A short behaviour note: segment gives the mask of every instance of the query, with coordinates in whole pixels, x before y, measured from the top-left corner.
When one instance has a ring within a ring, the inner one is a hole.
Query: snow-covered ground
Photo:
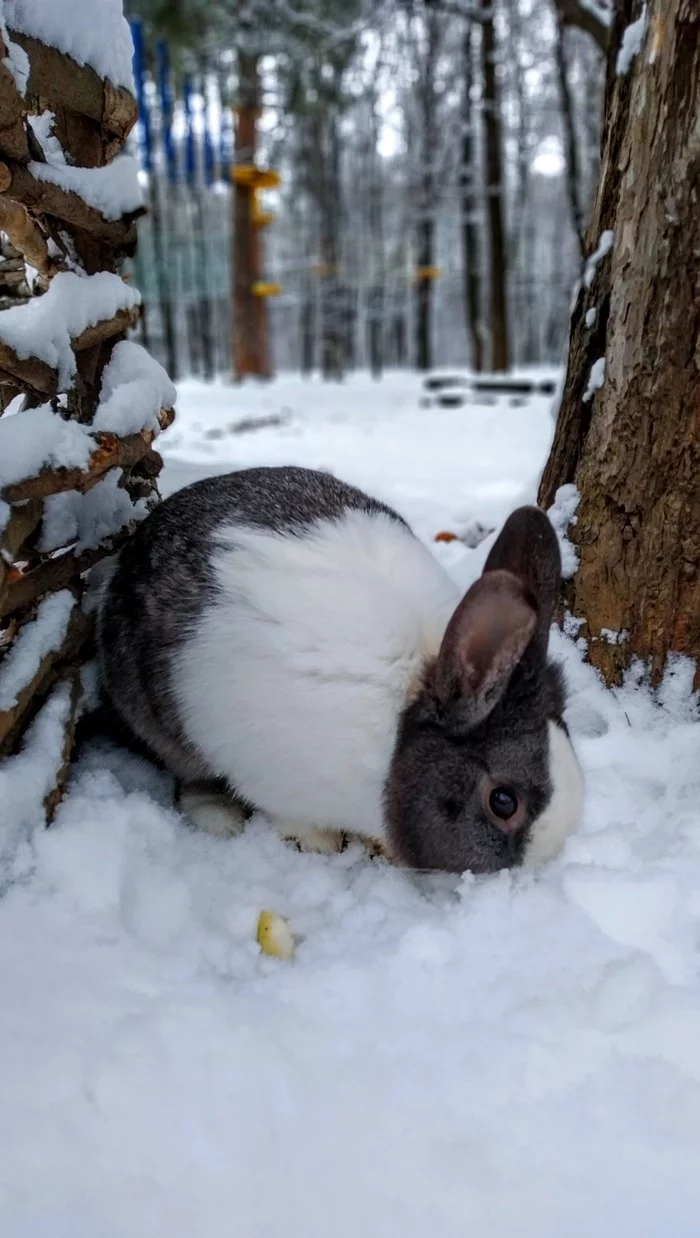
[[[84,757],[54,828],[18,839],[0,878],[14,877],[0,904],[0,1234],[5,1238],[232,1238],[522,1238],[694,1238],[700,1231],[700,734],[689,668],[679,662],[656,699],[631,681],[619,694],[606,693],[571,642],[558,636],[553,649],[566,665],[571,690],[570,723],[588,780],[585,825],[559,860],[538,876],[514,873],[479,879],[416,879],[353,851],[332,858],[297,854],[257,820],[239,840],[221,841],[193,834],[169,806],[169,781],[132,758],[96,747]],[[181,385],[178,422],[163,438],[166,490],[233,466],[285,461],[327,467],[394,503],[428,541],[440,530],[464,531],[475,519],[492,526],[533,493],[553,429],[547,400],[445,411],[419,409],[416,377],[392,375],[381,386],[361,377],[338,388],[286,378],[261,389]],[[292,963],[265,958],[255,945],[255,925],[263,907],[287,915],[300,945]],[[472,552],[454,542],[434,548],[465,586],[478,572],[489,543]],[[279,415],[285,423],[240,432],[239,421]],[[0,801],[0,827],[8,838],[16,823]]]

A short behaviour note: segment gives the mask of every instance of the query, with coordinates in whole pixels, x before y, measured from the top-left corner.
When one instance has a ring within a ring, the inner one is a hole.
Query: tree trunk
[[[377,100],[373,95],[372,106],[371,146],[369,153],[368,218],[372,265],[371,282],[367,297],[367,344],[370,370],[374,378],[381,378],[384,364],[384,318],[385,298],[384,275],[384,226],[383,189],[378,148],[379,134],[379,119],[377,115]]]
[[[469,23],[463,39],[462,61],[464,72],[462,106],[462,143],[460,176],[461,191],[463,265],[465,317],[471,345],[471,364],[474,371],[478,373],[484,369],[483,352],[483,328],[481,315],[480,244],[479,229],[476,218],[477,210],[475,183],[476,175],[474,132],[474,119],[471,95],[473,78],[472,69],[472,43],[473,25]]]
[[[567,189],[572,225],[582,256],[584,252],[584,215],[581,203],[581,185],[579,152],[574,120],[573,105],[569,83],[565,38],[565,30],[561,17],[557,14],[557,30],[555,42],[555,59],[559,83],[562,119],[565,139],[566,174]]]
[[[421,164],[416,243],[416,367],[422,371],[429,370],[433,363],[432,326],[432,310],[435,260],[434,249],[436,200],[435,163],[437,149],[436,100],[436,78],[440,30],[438,14],[431,12],[427,18],[427,44],[419,89],[421,113]]]
[[[588,250],[597,250],[597,265],[590,260],[573,315],[568,372],[554,444],[541,482],[539,501],[549,507],[560,485],[574,482],[581,495],[576,521],[569,534],[579,553],[579,567],[567,590],[566,604],[575,616],[585,617],[591,660],[614,683],[634,656],[645,660],[656,684],[672,651],[700,660],[700,390],[698,343],[700,331],[700,247],[698,243],[698,190],[700,171],[700,11],[697,0],[649,0],[643,45],[625,73],[610,71],[601,177],[588,236]],[[618,49],[622,30],[642,14],[641,0],[623,0],[610,44]],[[605,358],[604,385],[594,391],[599,373]],[[605,242],[614,229],[612,252],[604,257]]]
[[[339,276],[341,188],[340,181],[340,145],[337,116],[332,106],[325,117],[319,116],[317,124],[316,177],[316,195],[319,211],[320,225],[321,327],[321,371],[324,380],[343,380],[347,343],[344,298]]]
[[[497,371],[507,370],[509,363],[509,344],[507,290],[507,248],[505,239],[502,164],[502,134],[500,108],[500,95],[496,73],[496,42],[493,15],[493,0],[482,0],[482,31],[481,50],[483,85],[483,103],[485,138],[487,217],[489,234],[491,357],[491,368]]]
[[[265,298],[254,294],[254,286],[261,278],[260,231],[253,224],[254,185],[237,181],[233,195],[234,212],[232,273],[233,283],[233,360],[235,377],[240,379],[248,375],[269,377],[267,339],[267,315]],[[235,144],[235,165],[240,166],[254,166],[257,146],[257,121],[260,103],[259,57],[240,52],[239,57],[239,105]]]

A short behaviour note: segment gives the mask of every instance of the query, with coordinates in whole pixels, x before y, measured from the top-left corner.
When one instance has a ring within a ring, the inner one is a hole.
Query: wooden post
[[[266,297],[254,295],[254,286],[262,282],[262,260],[260,230],[254,223],[256,185],[253,178],[236,177],[236,168],[254,168],[257,143],[257,123],[260,113],[259,57],[241,53],[239,60],[239,103],[235,139],[233,247],[232,278],[233,327],[232,354],[234,375],[237,381],[247,376],[270,377]]]

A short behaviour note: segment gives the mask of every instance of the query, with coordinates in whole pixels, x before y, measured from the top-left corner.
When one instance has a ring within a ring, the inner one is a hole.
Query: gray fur
[[[473,727],[462,696],[445,703],[438,692],[436,663],[427,668],[422,692],[406,711],[400,725],[386,793],[386,813],[394,845],[404,862],[419,868],[488,872],[523,862],[533,823],[548,803],[552,792],[548,758],[548,722],[553,721],[564,730],[565,693],[560,668],[547,661],[547,645],[560,579],[560,556],[556,536],[545,514],[533,508],[521,508],[508,519],[487,560],[483,573],[509,571],[522,582],[537,608],[536,632],[493,709]],[[490,819],[481,802],[478,785],[486,772],[497,775],[498,782],[517,789],[528,806],[527,820],[517,832],[506,831]]]

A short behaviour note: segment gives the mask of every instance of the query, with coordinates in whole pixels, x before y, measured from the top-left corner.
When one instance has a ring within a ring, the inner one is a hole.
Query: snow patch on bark
[[[591,368],[586,389],[582,398],[584,403],[589,402],[592,398],[596,391],[600,389],[604,385],[605,377],[605,358],[601,357],[594,362]]]
[[[641,49],[648,25],[648,13],[646,3],[639,18],[625,29],[616,61],[616,75],[625,75],[629,70],[634,59]]]
[[[587,260],[583,278],[584,287],[590,289],[594,281],[598,265],[612,250],[615,238],[615,234],[613,230],[604,230],[601,235],[597,247]]]
[[[562,579],[567,580],[573,577],[578,567],[578,553],[576,549],[568,539],[568,528],[577,522],[577,512],[581,496],[575,484],[566,484],[558,489],[555,495],[555,499],[547,514],[558,538],[562,562]]]

